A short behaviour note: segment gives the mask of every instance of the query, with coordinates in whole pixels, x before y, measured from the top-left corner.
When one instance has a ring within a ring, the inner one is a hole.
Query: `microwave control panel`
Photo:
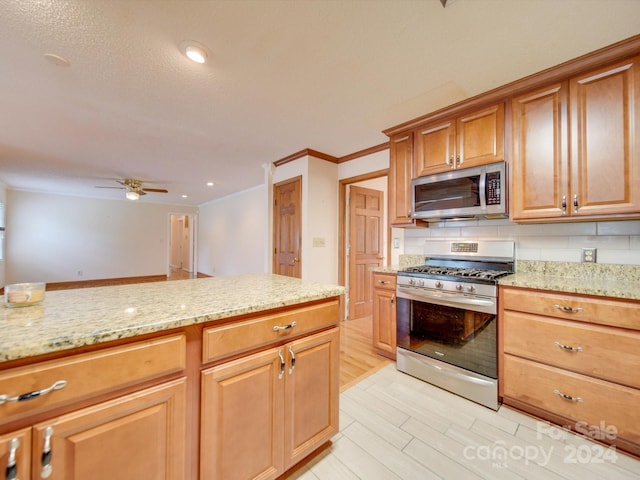
[[[488,172],[486,175],[486,205],[500,205],[501,201],[500,172]]]

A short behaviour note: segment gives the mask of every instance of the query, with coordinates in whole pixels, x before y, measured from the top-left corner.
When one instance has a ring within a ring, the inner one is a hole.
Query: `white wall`
[[[372,154],[342,163],[338,165],[338,180],[341,180],[389,168],[389,150],[387,149]]]
[[[198,230],[198,272],[217,276],[265,272],[265,244],[268,238],[268,224],[271,220],[266,213],[268,207],[265,203],[266,186],[261,185],[200,206]]]
[[[513,239],[516,243],[516,258],[524,260],[536,260],[570,262],[579,262],[582,247],[597,247],[597,262],[605,264],[617,264],[640,265],[640,220],[538,224],[515,224],[505,220],[474,220],[470,221],[446,222],[435,224],[426,229],[405,229],[403,233],[404,239],[404,254],[423,254],[425,239]]]
[[[123,200],[105,200],[7,190],[7,215],[5,280],[7,284],[31,281],[58,282],[166,274],[168,270],[169,213],[196,213],[197,208],[134,202]]]
[[[302,186],[308,191],[306,207],[303,211],[303,253],[302,274],[302,279],[335,284],[338,280],[338,195],[337,164],[316,158],[310,156],[307,180]],[[324,246],[318,245],[324,241]]]
[[[277,168],[273,176],[274,184],[302,175],[302,279],[306,280],[337,284],[338,260],[337,256],[338,248],[337,222],[338,216],[338,165],[328,161],[309,156],[304,156],[292,162],[287,163]],[[314,246],[314,238],[317,243],[324,240],[324,246]]]

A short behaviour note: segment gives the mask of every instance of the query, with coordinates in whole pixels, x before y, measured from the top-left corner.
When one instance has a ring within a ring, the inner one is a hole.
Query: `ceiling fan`
[[[126,189],[126,198],[130,200],[137,200],[140,195],[146,195],[147,192],[154,193],[168,193],[168,190],[164,189],[150,188],[143,188],[143,182],[139,180],[133,179],[124,179],[122,180],[114,180],[118,183],[123,186],[116,187],[106,186],[96,186],[96,188],[122,189]]]

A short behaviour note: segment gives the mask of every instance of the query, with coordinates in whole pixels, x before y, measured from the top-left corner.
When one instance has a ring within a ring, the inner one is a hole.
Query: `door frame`
[[[389,168],[379,170],[352,177],[339,180],[338,228],[338,281],[340,285],[346,285],[346,273],[348,269],[348,260],[346,255],[348,238],[346,236],[347,227],[346,224],[347,219],[346,208],[347,186],[351,184],[382,177],[388,177],[389,173]],[[387,259],[390,259],[391,237],[391,230],[387,219],[386,226],[387,234]],[[341,318],[347,319],[346,302],[341,302]],[[387,187],[387,197],[389,193],[389,189]]]
[[[171,220],[172,216],[176,216],[189,217],[190,250],[190,262],[192,266],[192,274],[194,278],[198,276],[197,247],[198,215],[194,213],[176,212],[169,212],[167,218],[168,219],[167,226],[166,266],[166,271],[169,276],[171,272]]]

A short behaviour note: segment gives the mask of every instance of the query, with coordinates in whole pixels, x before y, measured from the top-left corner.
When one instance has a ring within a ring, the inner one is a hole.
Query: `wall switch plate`
[[[595,248],[582,248],[582,256],[581,261],[584,263],[596,263],[597,257],[597,249]]]

